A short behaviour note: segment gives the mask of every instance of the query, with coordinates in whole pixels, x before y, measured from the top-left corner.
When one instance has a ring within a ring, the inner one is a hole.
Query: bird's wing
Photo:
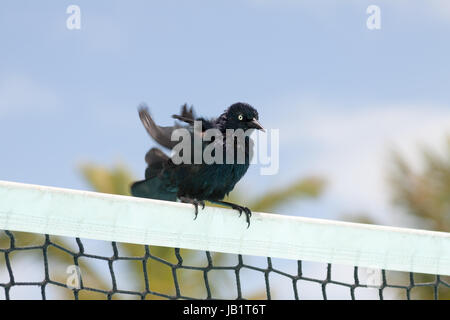
[[[149,113],[147,105],[141,105],[139,108],[139,115],[142,122],[147,131],[151,137],[161,145],[167,148],[172,149],[179,141],[171,141],[171,137],[174,130],[184,127],[177,124],[173,126],[168,126],[164,127],[156,125]],[[173,115],[173,118],[187,123],[189,124],[183,128],[189,129],[193,126],[196,116],[192,106],[188,107],[186,103],[181,107],[180,115]]]
[[[186,105],[188,104],[184,104],[181,109],[180,116],[187,119],[192,119],[192,120],[196,119],[196,115],[193,109],[193,106],[190,107],[190,108]]]
[[[146,130],[153,139],[161,145],[167,148],[171,149],[179,142],[175,141],[171,141],[172,132],[176,129],[180,128],[180,126],[170,126],[166,127],[158,126],[153,120],[148,111],[148,109],[145,105],[141,105],[139,109],[139,115],[142,122]]]
[[[172,115],[172,118],[185,122],[191,125],[193,125],[195,120],[190,118],[185,117],[178,115]]]
[[[169,157],[163,152],[159,149],[157,148],[153,148],[146,154],[145,159],[145,160],[148,165],[149,166],[153,166],[158,165],[169,160]]]
[[[196,120],[196,116],[192,106],[190,108],[186,105],[188,104],[184,104],[181,109],[180,114],[181,115],[172,115],[173,118],[178,120],[181,121],[188,123],[189,125],[193,125],[195,120]]]
[[[145,160],[148,166],[147,167],[145,174],[146,179],[150,179],[153,178],[161,173],[167,165],[169,158],[168,156],[159,149],[157,148],[153,148],[149,151],[148,151],[145,157]]]

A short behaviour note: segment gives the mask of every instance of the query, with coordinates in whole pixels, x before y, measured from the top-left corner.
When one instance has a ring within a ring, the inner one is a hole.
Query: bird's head
[[[219,120],[225,129],[235,129],[233,130],[242,129],[245,131],[251,129],[256,129],[260,130],[265,131],[261,124],[258,121],[258,114],[257,110],[250,105],[246,103],[239,102],[232,105],[220,116]]]

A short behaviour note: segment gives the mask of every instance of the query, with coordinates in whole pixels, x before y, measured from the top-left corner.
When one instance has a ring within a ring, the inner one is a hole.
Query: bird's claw
[[[249,228],[250,224],[250,218],[252,215],[252,213],[250,209],[249,208],[237,205],[234,205],[232,208],[238,211],[239,211],[239,216],[240,218],[243,212],[244,212],[246,217],[246,221],[248,225],[247,228]]]
[[[203,201],[201,201],[193,200],[192,203],[194,205],[195,209],[195,215],[194,220],[196,220],[198,215],[198,206],[200,205],[202,206],[202,210],[204,210],[205,206],[205,202]]]
[[[202,200],[191,199],[189,198],[184,197],[180,197],[180,200],[185,203],[189,203],[193,205],[195,209],[195,215],[194,220],[196,220],[198,215],[198,206],[201,205],[202,207],[202,211],[205,207],[205,202]]]
[[[194,220],[196,220],[198,215],[198,204],[197,202],[193,202],[193,204],[195,208],[195,215]]]
[[[248,229],[250,225],[250,218],[252,215],[252,213],[250,209],[245,207],[244,208],[244,209],[246,217],[246,221],[248,225],[247,228]]]

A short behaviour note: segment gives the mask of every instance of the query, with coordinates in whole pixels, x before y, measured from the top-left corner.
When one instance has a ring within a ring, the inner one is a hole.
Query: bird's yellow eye
[[[242,114],[238,116],[238,118],[241,122],[243,119],[243,115]]]

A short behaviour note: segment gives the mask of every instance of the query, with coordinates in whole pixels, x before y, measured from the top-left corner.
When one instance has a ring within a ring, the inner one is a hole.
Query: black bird
[[[197,217],[199,204],[205,208],[205,201],[227,206],[239,211],[240,215],[244,212],[249,227],[250,223],[251,212],[248,208],[221,200],[232,191],[236,184],[244,175],[248,169],[252,155],[253,141],[246,135],[244,141],[237,139],[226,134],[226,129],[243,129],[244,131],[254,129],[265,130],[258,121],[258,111],[248,104],[239,102],[232,105],[217,118],[209,120],[202,118],[197,118],[192,108],[188,108],[186,104],[182,107],[180,115],[173,115],[172,117],[185,123],[184,125],[177,123],[173,126],[163,127],[156,125],[148,112],[148,108],[144,105],[139,108],[139,116],[145,128],[152,138],[161,145],[171,150],[180,142],[170,140],[175,129],[185,128],[194,135],[194,121],[201,121],[203,132],[208,129],[218,129],[222,135],[222,139],[213,143],[220,143],[219,148],[223,153],[224,164],[216,163],[208,164],[203,161],[199,164],[187,163],[175,164],[170,157],[157,148],[152,148],[146,155],[145,159],[148,166],[145,172],[145,180],[135,182],[131,187],[132,196],[171,201],[180,201],[186,203],[192,203],[195,207],[195,218]],[[230,146],[234,147],[234,163],[225,162],[225,158]],[[244,148],[245,154],[244,161],[236,162],[238,148]],[[202,149],[211,142],[202,142]]]

